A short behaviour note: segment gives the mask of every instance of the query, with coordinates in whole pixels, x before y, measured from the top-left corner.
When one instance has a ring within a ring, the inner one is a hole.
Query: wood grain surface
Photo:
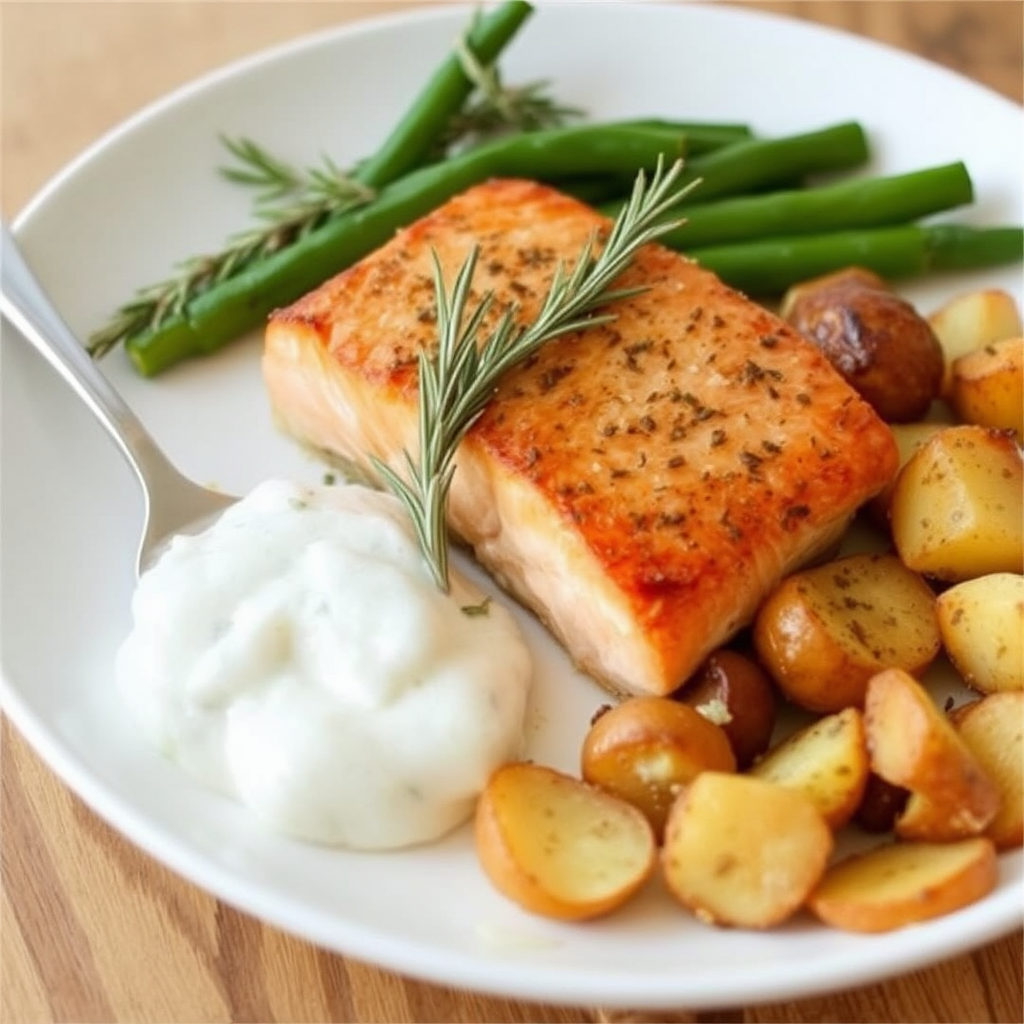
[[[646,1021],[1022,1021],[1022,936],[1018,933],[969,955],[881,984],[790,1003],[655,1015],[604,1012],[598,1007],[561,1008],[475,995],[407,979],[319,950],[223,905],[158,865],[108,828],[55,777],[7,722],[2,731],[2,889],[0,893],[0,1013],[4,1022],[309,1021],[380,1022]],[[9,220],[54,173],[92,141],[140,107],[205,71],[270,44],[381,11],[381,3],[183,3],[4,2],[0,6],[0,83],[2,111],[0,208]],[[860,33],[912,51],[964,73],[1017,101],[1022,98],[1022,11],[1020,0],[1004,2],[809,2],[751,4]]]

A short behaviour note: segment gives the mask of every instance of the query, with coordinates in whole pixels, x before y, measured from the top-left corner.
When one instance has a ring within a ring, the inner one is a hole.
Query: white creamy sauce
[[[133,601],[133,628],[117,656],[117,685],[135,719],[155,745],[194,777],[247,805],[272,828],[304,840],[363,849],[394,848],[431,841],[467,819],[491,770],[519,755],[532,668],[528,650],[509,611],[493,602],[476,615],[463,609],[480,605],[483,596],[453,572],[447,596],[434,585],[407,518],[396,499],[361,486],[309,487],[275,479],[260,485],[202,534],[177,537],[159,561],[141,577]]]

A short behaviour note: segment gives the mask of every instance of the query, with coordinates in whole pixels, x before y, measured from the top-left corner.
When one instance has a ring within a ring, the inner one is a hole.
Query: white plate
[[[466,829],[431,848],[389,855],[360,855],[299,845],[267,833],[240,809],[201,790],[144,744],[126,720],[112,688],[111,660],[128,626],[134,545],[142,508],[133,480],[106,438],[43,362],[12,338],[3,339],[3,707],[43,757],[99,814],[152,855],[226,901],[326,947],[434,981],[540,1000],[627,1006],[697,1007],[789,998],[881,978],[982,944],[1019,925],[1023,895],[1020,854],[1002,857],[999,891],[962,913],[894,934],[865,938],[825,930],[804,919],[766,935],[706,928],[675,908],[656,886],[612,918],[585,926],[562,926],[529,917],[494,892],[480,874]],[[212,249],[246,221],[246,197],[212,173],[222,156],[217,133],[252,136],[284,156],[311,163],[326,149],[342,164],[370,151],[465,24],[467,12],[433,9],[317,36],[233,66],[143,112],[83,156],[38,196],[16,226],[28,255],[71,324],[84,335],[140,284],[159,278],[182,256]],[[508,82],[554,78],[559,96],[600,116],[655,115],[749,121],[762,133],[784,133],[858,117],[870,131],[879,170],[903,170],[965,157],[981,200],[966,216],[979,222],[1021,222],[1021,110],[965,80],[906,55],[809,25],[727,8],[573,4],[541,8],[526,26],[503,62]],[[241,493],[271,474],[318,480],[322,470],[273,432],[258,373],[259,339],[254,336],[203,362],[193,362],[150,382],[136,377],[118,353],[103,366],[173,459],[191,476]],[[528,621],[539,664],[529,750],[534,757],[571,770],[590,714],[603,698]],[[1019,268],[915,285],[907,292],[927,306],[955,289],[987,282],[1021,292]]]

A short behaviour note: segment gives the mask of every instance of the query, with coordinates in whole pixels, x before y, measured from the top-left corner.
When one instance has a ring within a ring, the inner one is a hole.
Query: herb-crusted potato
[[[647,879],[658,863],[655,837],[645,816],[635,807],[595,787],[552,769],[526,763],[512,763],[499,768],[490,778],[479,799],[475,819],[475,843],[481,866],[499,891],[532,913],[563,920],[584,920],[606,914],[629,899]]]
[[[693,708],[667,697],[639,697],[627,700],[597,717],[584,739],[581,755],[581,772],[584,780],[628,801],[643,811],[660,839],[669,809],[683,787],[701,772],[711,769],[730,773],[737,768],[732,748],[724,731]]]
[[[952,368],[956,358],[1003,339],[1021,335],[1024,331],[1020,311],[1014,297],[1003,289],[980,289],[953,296],[928,316],[928,320],[945,353],[946,368],[942,388],[943,397],[949,397],[952,381]]]
[[[868,679],[885,667],[896,666],[915,674],[930,664],[941,647],[934,607],[935,596],[923,579],[891,554],[859,554],[845,557],[789,576],[765,601],[755,619],[753,634],[758,656],[787,698],[812,711],[828,713],[863,704]]]
[[[674,804],[668,820],[661,862],[667,887],[679,902],[708,924],[766,929],[787,919],[801,907],[822,876],[833,847],[832,832],[812,802],[804,793],[747,775],[704,772],[693,781]]]
[[[946,653],[967,684],[976,690],[987,693],[1006,690],[1024,690],[1024,575],[1012,573],[994,573],[956,584],[939,595],[936,604],[940,632]]]
[[[936,843],[981,834],[999,811],[1000,797],[997,787],[925,688],[907,672],[890,668],[872,677],[867,689],[864,717],[871,769],[889,783],[910,790],[910,797],[895,823],[896,834],[904,838]]]
[[[922,444],[898,473],[891,503],[891,526],[893,541],[902,561],[911,569],[940,580],[958,582],[991,573],[1024,571],[1024,467],[1018,442],[1004,432],[973,425],[963,425],[944,428]]]
[[[810,798],[831,828],[838,829],[848,822],[860,804],[869,775],[869,759],[861,711],[852,707],[821,718],[800,730],[769,751],[750,771],[751,775],[800,791]]]
[[[1000,850],[1018,847],[1024,843],[1024,691],[1017,690],[991,694],[965,707],[956,720],[956,727],[961,737],[1000,791],[1001,801],[999,810],[984,832]]]
[[[988,344],[956,359],[952,367],[952,376],[948,401],[960,422],[1013,431],[1019,440],[1024,436],[1024,337],[1017,336]]]
[[[971,904],[989,893],[995,886],[999,872],[993,843],[983,837],[945,844],[896,842],[847,858],[830,868],[808,902],[810,910],[827,924],[846,931],[873,933],[889,931],[946,914]]]

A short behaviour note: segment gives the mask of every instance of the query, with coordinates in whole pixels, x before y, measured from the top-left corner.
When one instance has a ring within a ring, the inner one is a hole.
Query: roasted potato
[[[929,322],[908,302],[892,292],[879,276],[861,268],[851,268],[794,286],[784,297],[780,312],[798,331],[820,348],[835,368],[887,422],[908,422],[921,419],[939,395],[945,369],[944,351]]]
[[[958,420],[965,423],[1013,431],[1019,441],[1024,437],[1024,337],[1017,336],[988,344],[956,359],[952,367],[952,377],[948,399],[950,405]]]
[[[930,664],[941,648],[932,591],[921,578],[890,554],[860,554],[846,557],[790,576],[766,599],[755,618],[753,634],[758,656],[782,691],[793,702],[813,711],[828,713],[863,704],[868,679],[882,668],[896,666],[916,674]]]
[[[810,799],[801,793],[749,775],[703,772],[684,791],[670,812],[661,857],[666,886],[679,902],[708,924],[766,929],[785,920],[798,910],[822,877],[833,846],[832,833]]]
[[[775,726],[777,714],[777,696],[775,688],[766,672],[750,657],[729,649],[721,649],[708,656],[688,682],[674,696],[720,726],[731,743],[738,769],[745,769],[768,748]]]
[[[957,358],[987,345],[1024,333],[1024,327],[1016,300],[1012,295],[1002,289],[983,289],[960,294],[951,298],[927,317],[928,321],[944,350],[946,367],[941,393],[944,398],[949,396],[952,379],[952,367]]]
[[[770,751],[750,770],[749,774],[801,792],[808,796],[833,830],[840,828],[850,820],[860,804],[869,775],[869,760],[862,714],[856,707],[847,709],[822,718],[799,730]]]
[[[1009,573],[994,573],[955,584],[938,596],[936,603],[939,628],[946,654],[969,686],[984,693],[1006,690],[1024,690],[1024,575]]]
[[[986,838],[974,838],[946,844],[900,842],[887,844],[864,853],[850,856],[831,867],[808,901],[809,909],[825,923],[843,930],[867,933],[885,932],[944,915],[977,901],[994,889],[998,876],[997,857],[992,843]]]
[[[902,561],[911,569],[940,580],[958,582],[991,573],[1024,571],[1024,466],[1019,445],[1007,433],[969,424],[944,428],[922,444],[898,473],[892,496],[890,516],[892,539]]]
[[[991,694],[965,707],[954,722],[961,737],[999,790],[1001,799],[1000,807],[984,833],[1000,850],[1018,847],[1024,844],[1024,692],[1018,690]]]
[[[497,770],[488,781],[478,801],[475,819],[475,844],[480,863],[497,890],[532,913],[562,920],[583,920],[606,914],[629,899],[644,883],[658,863],[655,836],[645,816],[632,805],[582,781],[549,768],[526,763],[511,763]]]
[[[1000,800],[999,790],[924,687],[906,671],[890,668],[875,675],[868,684],[864,716],[871,770],[892,784],[910,791],[906,805],[895,821],[895,832],[903,838],[939,843],[981,834],[998,812]]]
[[[701,772],[709,769],[728,772],[736,770],[736,761],[725,731],[693,708],[667,697],[637,697],[628,699],[598,717],[585,736],[581,753],[581,773],[585,780],[638,807],[646,816],[660,840],[670,807],[684,786]]]

